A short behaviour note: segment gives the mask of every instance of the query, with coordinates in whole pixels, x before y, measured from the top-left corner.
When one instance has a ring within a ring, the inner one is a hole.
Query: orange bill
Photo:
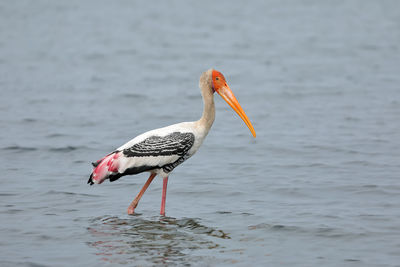
[[[254,138],[256,137],[256,133],[249,119],[240,105],[235,96],[227,84],[224,84],[226,85],[220,87],[216,92],[223,98],[242,119],[245,123],[251,132]]]

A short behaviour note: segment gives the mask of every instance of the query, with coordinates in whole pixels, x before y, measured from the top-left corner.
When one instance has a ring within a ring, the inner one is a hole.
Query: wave
[[[11,145],[13,146],[10,146],[2,148],[4,150],[18,151],[20,152],[33,151],[38,150],[38,148],[32,147],[28,147],[16,145]]]
[[[225,239],[229,236],[221,230],[206,226],[200,223],[198,219],[188,218],[177,219],[170,217],[155,217],[148,219],[144,219],[136,215],[126,219],[110,216],[97,217],[90,220],[90,226],[87,228],[92,237],[91,241],[87,242],[88,246],[95,248],[101,259],[107,262],[118,263],[133,263],[136,265],[167,265],[171,264],[186,265],[190,265],[197,261],[206,262],[216,260],[210,254],[210,249],[220,248],[220,245],[209,239],[209,237],[215,237]]]
[[[248,230],[261,230],[274,232],[279,231],[291,232],[299,234],[312,235],[321,237],[332,238],[340,238],[344,237],[349,238],[354,238],[366,236],[368,233],[361,230],[361,228],[359,232],[351,232],[344,229],[325,226],[315,227],[314,228],[311,226],[307,227],[291,225],[274,224],[266,223],[262,223],[254,225],[248,226]]]

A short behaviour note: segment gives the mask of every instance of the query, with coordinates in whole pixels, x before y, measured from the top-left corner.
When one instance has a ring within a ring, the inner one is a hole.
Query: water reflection
[[[172,265],[190,264],[197,260],[205,261],[209,260],[213,260],[209,251],[221,247],[216,241],[219,239],[230,239],[229,235],[222,231],[202,225],[198,219],[185,218],[181,219],[177,219],[169,217],[144,219],[138,216],[134,216],[124,219],[116,217],[105,216],[92,219],[88,230],[93,238],[93,241],[88,242],[88,245],[97,249],[97,253],[103,261],[122,264],[128,264],[133,262],[137,265],[149,263],[160,265],[161,264]]]

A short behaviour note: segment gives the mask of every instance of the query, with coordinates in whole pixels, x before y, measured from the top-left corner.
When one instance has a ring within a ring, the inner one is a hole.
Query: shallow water
[[[396,1],[253,1],[233,4],[229,1],[173,1],[153,3],[128,1],[25,1],[0,2],[0,128],[0,149],[2,172],[0,183],[0,266],[184,265],[203,266],[227,265],[312,266],[400,266],[400,137],[400,52],[400,4]],[[90,187],[86,185],[92,162],[144,131],[178,122],[198,119],[202,110],[198,81],[200,73],[211,67],[221,70],[256,128],[257,138],[253,139],[245,125],[220,98],[216,96],[217,118],[203,146],[195,156],[176,169],[170,178],[167,201],[167,217],[158,217],[162,186],[161,179],[156,179],[144,196],[134,217],[126,215],[126,209],[147,178],[146,174],[122,178],[116,182]]]

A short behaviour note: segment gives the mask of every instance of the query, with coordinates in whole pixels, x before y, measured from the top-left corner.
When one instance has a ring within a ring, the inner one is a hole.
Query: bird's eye
[[[218,76],[217,78],[216,76],[216,80],[219,80]]]

